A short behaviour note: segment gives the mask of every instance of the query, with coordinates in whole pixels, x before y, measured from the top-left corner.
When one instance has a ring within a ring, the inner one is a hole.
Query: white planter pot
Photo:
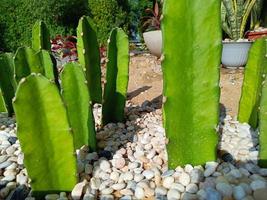
[[[143,33],[144,40],[147,47],[152,54],[158,57],[162,56],[161,55],[162,45],[162,35],[161,30],[157,30],[155,31],[151,31]]]
[[[248,53],[252,43],[251,41],[233,42],[223,41],[222,61],[222,64],[226,67],[230,68],[234,68],[243,66],[247,63]]]

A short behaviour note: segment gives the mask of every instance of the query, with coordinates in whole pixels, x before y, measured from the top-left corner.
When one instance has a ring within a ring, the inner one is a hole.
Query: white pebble
[[[167,194],[167,199],[170,200],[175,200],[178,199],[176,200],[180,199],[180,195],[179,191],[174,189],[170,189]]]
[[[243,187],[239,186],[235,186],[233,190],[233,195],[236,200],[240,200],[244,198],[246,196],[246,192],[244,191]]]
[[[168,189],[171,188],[171,187],[174,182],[175,181],[173,177],[169,176],[170,177],[166,177],[164,178],[162,183],[163,187],[168,188]]]
[[[137,186],[135,190],[135,197],[138,199],[144,199],[145,197],[145,193],[143,189],[144,188],[142,188],[138,186]]]
[[[182,185],[187,186],[190,182],[190,176],[186,173],[182,172],[179,178],[179,181]]]

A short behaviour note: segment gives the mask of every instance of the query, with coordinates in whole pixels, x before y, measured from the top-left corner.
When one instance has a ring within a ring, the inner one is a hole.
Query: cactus
[[[16,88],[16,82],[14,78],[14,71],[13,54],[9,54],[5,53],[7,54],[1,54],[0,57],[0,86],[4,99],[6,107],[8,111],[9,116],[12,116],[13,112],[12,100],[15,94]]]
[[[219,72],[221,53],[220,2],[216,0],[193,1],[181,0],[178,4],[176,0],[165,0],[163,8],[162,28],[163,36],[163,51],[162,60],[164,84],[163,111],[165,132],[169,142],[167,146],[169,167],[174,168],[178,165],[184,165],[189,163],[195,165],[203,164],[207,161],[216,160],[216,147],[218,139],[215,128],[218,123],[219,113],[219,97],[220,93],[219,84]],[[199,31],[201,27],[204,31]]]
[[[222,27],[224,31],[228,34],[228,36],[234,40],[238,40],[239,38],[243,38],[248,19],[254,6],[255,6],[257,0],[246,0],[248,1],[240,0],[222,0],[221,8],[222,12],[221,13]]]
[[[64,69],[61,74],[62,96],[66,106],[69,118],[73,133],[75,150],[77,149],[86,144],[86,145],[90,146],[92,150],[96,150],[95,128],[92,110],[91,111],[90,98],[86,83],[85,75],[80,65],[76,63],[69,63],[64,66]]]
[[[46,25],[43,21],[38,20],[34,25],[32,31],[32,48],[36,51],[38,51],[42,49],[50,51],[51,50],[50,37],[49,31]]]
[[[100,59],[99,48],[97,40],[96,31],[94,30],[94,26],[91,19],[87,17],[83,16],[79,21],[79,24],[77,30],[77,48],[79,61],[81,65],[82,65],[84,69],[86,74],[86,78],[88,83],[88,87],[90,96],[93,103],[102,103],[102,99],[101,78],[101,74]]]
[[[126,99],[128,83],[129,75],[129,53],[128,38],[122,29],[118,28],[114,28],[111,33],[108,46],[108,59],[106,77],[106,82],[104,90],[102,114],[103,118],[102,120],[104,125],[110,122],[124,122],[124,110]]]
[[[15,75],[17,83],[24,77],[28,76],[32,73],[40,73],[44,75],[48,78],[55,81],[56,79],[56,67],[51,58],[51,56],[47,51],[43,50],[37,52],[32,49],[33,48],[25,47],[20,47],[22,48],[18,48],[17,52],[16,52],[14,60],[15,66]]]
[[[4,113],[7,112],[7,111],[3,97],[1,90],[0,91],[0,113]]]
[[[19,84],[13,103],[15,111],[17,124],[17,133],[24,156],[24,163],[30,178],[31,178],[31,185],[33,192],[48,192],[71,191],[75,185],[77,180],[76,173],[76,160],[74,154],[73,140],[71,130],[68,122],[67,113],[56,85],[41,75],[32,74],[27,77],[22,79]]]
[[[266,44],[265,39],[261,38],[263,39],[259,39],[255,42],[250,50],[247,64],[245,68],[245,72],[243,84],[242,89],[242,93],[241,98],[239,103],[239,107],[238,120],[243,123],[247,123],[251,125],[255,130],[258,125],[258,109],[260,102],[260,98],[262,87],[262,83],[265,78],[265,74],[267,69],[267,60],[265,56],[266,54]]]

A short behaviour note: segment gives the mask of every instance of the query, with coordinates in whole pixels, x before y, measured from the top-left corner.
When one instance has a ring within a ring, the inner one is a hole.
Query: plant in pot
[[[222,0],[221,9],[222,28],[229,37],[231,39],[223,40],[222,64],[226,67],[238,67],[243,66],[247,63],[248,52],[251,46],[252,42],[244,38],[246,28],[249,18],[251,15],[252,10],[256,4],[257,0]]]
[[[162,34],[160,28],[160,21],[161,11],[159,3],[156,0],[154,5],[153,9],[147,8],[145,12],[146,12],[147,15],[142,18],[142,23],[143,37],[146,45],[151,53],[156,56],[159,57],[161,56],[162,42]]]

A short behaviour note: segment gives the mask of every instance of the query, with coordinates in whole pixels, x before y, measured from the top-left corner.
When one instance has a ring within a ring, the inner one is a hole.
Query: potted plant
[[[162,42],[162,34],[160,28],[160,15],[161,17],[160,7],[157,1],[155,1],[154,7],[153,9],[149,9],[151,8],[146,9],[147,16],[143,17],[142,20],[143,23],[142,28],[144,32],[143,35],[144,40],[146,45],[151,53],[156,56],[159,57],[161,56]]]
[[[246,25],[247,27],[248,20],[251,15],[252,9],[256,5],[261,1],[253,0],[222,0],[222,7],[221,11],[222,15],[221,20],[222,18],[222,25],[223,29],[230,39],[223,41],[222,64],[227,67],[238,67],[243,66],[247,63],[248,52],[251,46],[252,42],[244,38],[245,32]]]

